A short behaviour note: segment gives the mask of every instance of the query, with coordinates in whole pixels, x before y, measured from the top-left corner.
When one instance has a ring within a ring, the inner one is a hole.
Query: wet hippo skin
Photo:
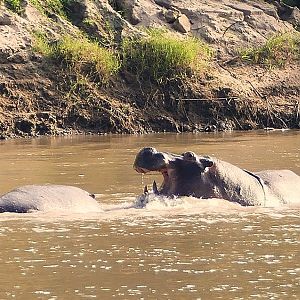
[[[153,185],[153,192],[160,195],[171,196],[191,196],[199,198],[221,198],[229,201],[236,202],[244,206],[263,205],[289,204],[300,203],[300,176],[289,170],[269,170],[257,172],[251,172],[240,168],[227,162],[208,156],[201,156],[189,151],[180,155],[164,152],[159,152],[154,148],[148,147],[140,150],[135,159],[134,166],[135,170],[140,173],[145,173],[153,171],[160,172],[163,176],[163,182],[159,190],[155,182]]]

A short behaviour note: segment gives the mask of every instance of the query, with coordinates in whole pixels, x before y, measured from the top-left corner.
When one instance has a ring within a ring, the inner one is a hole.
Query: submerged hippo
[[[154,182],[153,187],[153,192],[160,195],[171,196],[191,196],[199,198],[220,198],[239,203],[244,206],[263,205],[272,205],[278,203],[287,204],[300,203],[300,177],[292,171],[286,170],[274,170],[262,171],[253,173],[218,159],[207,156],[199,156],[192,152],[186,152],[180,155],[170,153],[160,152],[153,148],[143,148],[137,155],[134,164],[135,170],[140,173],[146,173],[152,171],[159,171],[163,176],[163,182],[159,190]]]
[[[79,188],[71,186],[55,185],[29,185],[15,189],[0,197],[0,212],[14,212],[23,213],[36,210],[43,211],[50,211],[59,210],[67,212],[101,211],[99,204],[95,199],[95,196]]]

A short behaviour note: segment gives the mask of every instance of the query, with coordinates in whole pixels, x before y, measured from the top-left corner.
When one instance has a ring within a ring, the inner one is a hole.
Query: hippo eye
[[[196,160],[196,154],[193,152],[189,151],[182,154],[182,155],[185,160],[197,161]]]

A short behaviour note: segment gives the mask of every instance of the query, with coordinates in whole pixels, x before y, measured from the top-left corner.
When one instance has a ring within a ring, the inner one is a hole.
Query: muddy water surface
[[[300,174],[300,131],[280,132],[253,132],[245,133],[126,136],[76,137],[5,141],[0,142],[0,194],[4,193],[17,186],[36,183],[50,183],[75,185],[97,194],[97,199],[104,209],[104,213],[88,213],[78,214],[64,213],[0,214],[0,299],[83,299],[87,298],[106,299],[116,298],[125,299],[300,299],[300,208],[246,208],[221,200],[204,200],[185,198],[176,200],[154,199],[144,210],[132,207],[137,195],[141,193],[143,186],[155,180],[161,182],[160,175],[148,175],[143,178],[131,168],[137,150],[145,146],[153,146],[161,150],[179,153],[188,150],[201,154],[209,154],[253,171],[263,169],[290,169]]]

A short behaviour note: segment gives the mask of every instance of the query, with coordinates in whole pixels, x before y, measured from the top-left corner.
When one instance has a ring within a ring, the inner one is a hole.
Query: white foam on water
[[[246,207],[223,199],[212,198],[210,199],[202,199],[191,197],[175,197],[171,198],[150,193],[136,197],[123,194],[119,194],[117,199],[113,196],[114,203],[101,203],[101,196],[96,198],[100,204],[101,211],[92,211],[78,210],[70,212],[61,210],[45,212],[41,211],[22,214],[18,213],[0,213],[0,221],[5,221],[15,219],[39,220],[52,222],[58,220],[92,220],[107,221],[128,218],[133,221],[137,219],[146,218],[154,218],[198,215],[203,221],[211,223],[218,222],[236,222],[242,218],[251,215],[265,215],[277,219],[289,216],[290,217],[300,218],[300,206],[291,206],[285,205],[273,207],[253,206]]]

